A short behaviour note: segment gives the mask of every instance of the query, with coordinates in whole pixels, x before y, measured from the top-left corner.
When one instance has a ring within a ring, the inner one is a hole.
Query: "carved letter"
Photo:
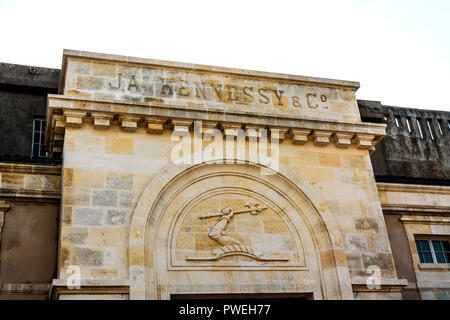
[[[196,86],[196,92],[195,96],[196,98],[200,98],[207,99],[206,95],[206,91],[205,87],[200,87]]]
[[[318,105],[317,104],[313,106],[314,105],[311,105],[310,97],[312,97],[310,96],[314,97],[318,96],[316,94],[308,93],[307,96],[307,102],[309,107],[313,109],[317,109],[318,107]]]
[[[171,96],[172,94],[172,90],[170,86],[171,85],[165,84],[164,84],[161,89],[161,95]]]
[[[284,91],[280,90],[272,90],[277,98],[278,102],[278,105],[283,105],[282,100],[281,102],[282,95]],[[279,95],[278,93],[279,91]]]
[[[262,88],[258,90],[258,92],[264,99],[265,100],[259,99],[259,102],[265,104],[269,103],[270,99],[264,94],[263,95],[262,91],[269,91],[266,89]]]
[[[254,101],[254,99],[252,95],[245,91],[247,90],[247,89],[252,92],[253,92],[253,87],[244,87],[243,89],[243,93],[248,97],[250,98],[249,102],[247,99],[246,103],[250,103]]]
[[[190,95],[190,88],[185,86],[181,86],[183,87],[179,87],[178,92],[178,96],[183,97],[189,97]]]
[[[118,73],[118,83],[117,87],[116,87],[112,85],[111,85],[110,81],[108,84],[110,88],[115,90],[120,89],[121,83],[121,78],[122,74],[120,73]]]
[[[216,94],[219,99],[220,102],[224,101],[222,99],[222,89],[220,89],[216,86],[213,87],[213,88]]]
[[[228,92],[228,101],[235,102],[233,101],[238,101],[239,99],[234,95],[236,94],[234,94],[237,89],[235,86],[227,86]],[[229,90],[232,89],[234,90]]]
[[[130,78],[130,82],[128,88],[129,91],[131,87],[135,87],[137,92],[138,88],[138,87],[135,77],[135,75],[131,75]]]

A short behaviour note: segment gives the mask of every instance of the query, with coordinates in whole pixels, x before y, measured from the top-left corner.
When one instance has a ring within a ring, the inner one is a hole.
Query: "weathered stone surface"
[[[106,188],[112,189],[131,190],[133,189],[133,175],[131,174],[108,173],[106,176]]]
[[[86,207],[84,207],[80,208],[76,207],[72,209],[72,223],[75,225],[101,225],[103,217],[103,209],[97,209]]]
[[[64,234],[63,239],[63,240],[67,240],[75,244],[83,244],[85,243],[87,238],[88,232],[86,228],[72,228],[72,229]]]
[[[76,251],[76,261],[85,266],[101,266],[103,263],[103,252],[98,250],[93,250],[86,248],[77,248]]]
[[[104,88],[104,80],[100,78],[85,76],[79,76],[77,79],[77,89],[99,90]]]
[[[93,206],[108,206],[113,207],[117,206],[117,191],[109,190],[93,190],[91,194],[91,201]]]
[[[123,224],[128,222],[126,217],[127,211],[123,210],[109,209],[111,210],[107,210],[106,221],[107,224],[114,225]]]
[[[371,218],[356,218],[355,221],[355,226],[357,230],[371,230],[377,232],[378,230],[378,224]]]
[[[387,135],[372,154],[371,159],[375,175],[378,181],[404,182],[422,184],[448,185],[450,180],[450,158],[442,155],[450,155],[450,131],[448,125],[450,118],[450,112],[388,106],[376,101],[358,100],[362,121],[387,123]]]

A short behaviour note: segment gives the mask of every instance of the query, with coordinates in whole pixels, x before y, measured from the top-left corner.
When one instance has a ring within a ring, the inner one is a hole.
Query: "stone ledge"
[[[129,280],[111,279],[112,280],[102,279],[81,279],[80,289],[69,289],[65,279],[54,279],[52,282],[49,295],[49,299],[58,299],[60,295],[70,294],[71,295],[96,294],[129,294],[130,288]]]
[[[379,191],[398,192],[416,193],[439,194],[446,194],[450,195],[450,187],[446,186],[440,186],[418,185],[405,184],[391,183],[382,183],[380,182],[376,184]]]
[[[45,294],[46,296],[49,292],[52,284],[42,284],[20,283],[0,283],[0,294],[24,294],[41,295]]]
[[[61,190],[54,191],[48,190],[39,190],[12,188],[0,188],[0,198],[11,200],[22,200],[45,201],[59,201],[61,197]]]
[[[447,264],[443,263],[438,264],[430,263],[419,263],[419,268],[422,270],[442,271],[450,271],[450,265],[448,262]]]
[[[50,165],[28,164],[6,163],[0,163],[0,172],[9,173],[22,173],[27,174],[50,175],[54,175],[61,176],[61,165],[53,165],[55,166]]]
[[[399,219],[404,223],[409,223],[428,224],[446,224],[446,225],[450,224],[450,219],[448,218],[436,218],[438,219],[420,217],[420,218],[407,217],[403,217]]]
[[[408,281],[405,279],[381,279],[380,289],[375,289],[377,288],[372,289],[368,288],[366,283],[367,279],[362,277],[356,277],[351,280],[352,286],[353,291],[364,292],[401,292],[404,288],[408,286]]]
[[[450,282],[417,282],[417,288],[422,289],[432,289],[436,290],[443,289],[450,289]]]
[[[442,206],[422,205],[418,205],[396,204],[381,204],[382,208],[384,212],[397,212],[400,214],[406,214],[410,213],[417,214],[445,214],[447,215],[450,211],[450,206]]]

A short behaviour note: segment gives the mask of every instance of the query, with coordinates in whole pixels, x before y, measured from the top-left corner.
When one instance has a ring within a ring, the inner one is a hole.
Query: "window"
[[[416,245],[420,260],[421,263],[450,263],[450,245],[449,241],[445,240],[416,240]]]
[[[431,139],[434,140],[436,135],[436,134],[432,120],[433,119],[426,119],[426,121],[430,135]]]
[[[445,135],[444,134],[444,127],[442,119],[438,119],[438,128],[441,136]]]
[[[425,131],[422,120],[421,118],[417,118],[416,121],[419,131],[420,136],[423,140],[425,138],[424,133],[425,135]]]
[[[395,117],[395,122],[397,127],[402,127],[402,124],[401,117],[397,115]]]
[[[411,132],[412,132],[413,126],[413,125],[412,121],[410,117],[406,117],[406,122],[408,131]]]
[[[34,119],[33,126],[32,147],[32,157],[46,157],[45,144],[44,140],[45,134],[45,120],[41,119]]]

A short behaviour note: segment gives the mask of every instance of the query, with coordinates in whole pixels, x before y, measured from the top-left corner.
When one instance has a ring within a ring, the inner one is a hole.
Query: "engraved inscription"
[[[277,89],[266,87],[258,87],[247,85],[242,86],[229,84],[223,85],[218,82],[201,82],[191,83],[178,77],[176,78],[170,78],[160,77],[160,81],[155,80],[151,80],[147,77],[138,78],[138,74],[128,74],[118,73],[115,79],[108,82],[108,90],[128,92],[134,94],[141,94],[147,97],[151,96],[176,99],[193,99],[214,102],[233,104],[247,105],[255,103],[264,106],[272,106],[276,108],[287,107],[298,110],[305,108],[313,110],[320,109],[328,109],[328,98],[326,94],[319,94],[308,91],[308,88],[302,88],[294,94],[288,90]]]

